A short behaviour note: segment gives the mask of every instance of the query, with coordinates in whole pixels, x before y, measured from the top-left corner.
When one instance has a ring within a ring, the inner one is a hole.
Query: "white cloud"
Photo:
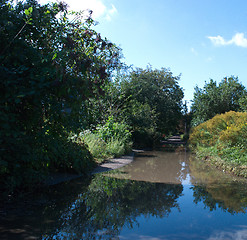
[[[84,0],[80,1],[76,0],[67,0],[68,5],[72,8],[71,9],[79,11],[80,10],[87,10],[85,9],[91,10],[93,11],[93,15],[92,15],[94,19],[98,19],[101,18],[111,21],[112,17],[117,13],[117,9],[116,8],[113,4],[109,7],[108,7],[104,4],[102,0]]]
[[[237,33],[232,39],[231,41],[232,43],[237,45],[238,46],[243,47],[247,47],[247,39],[245,38],[243,33]]]
[[[247,48],[247,38],[244,37],[244,33],[237,33],[231,38],[233,39],[226,41],[223,37],[219,35],[215,37],[211,36],[208,37],[214,45],[218,46],[235,45],[240,47],[244,47]]]
[[[116,7],[112,4],[112,5],[108,7],[104,4],[102,0],[65,0],[65,1],[68,5],[70,10],[78,11],[85,10],[92,10],[93,12],[93,19],[97,19],[102,18],[108,20],[109,22],[116,13],[117,13],[117,11]],[[53,2],[56,0],[40,0],[39,2],[43,4],[49,2]]]
[[[227,45],[228,43],[222,38],[224,37],[222,37],[218,35],[219,36],[213,37],[208,36],[210,37],[208,37],[214,45]]]
[[[72,9],[76,11],[85,10],[87,10],[88,9],[93,11],[93,17],[96,18],[103,16],[106,13],[107,9],[105,5],[103,4],[101,0],[84,0],[80,1],[76,0],[67,0],[66,2],[69,6]]]
[[[211,236],[207,239],[210,240],[223,240],[227,239],[242,240],[246,239],[247,233],[247,226],[239,226],[242,227],[238,230],[229,231],[222,231],[216,232]]]

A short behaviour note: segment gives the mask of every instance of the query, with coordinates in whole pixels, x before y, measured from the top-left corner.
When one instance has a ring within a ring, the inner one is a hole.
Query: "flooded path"
[[[37,193],[24,202],[9,206],[6,212],[0,212],[0,239],[127,239],[158,240],[196,239],[219,240],[224,239],[247,240],[247,184],[246,180],[233,177],[213,169],[194,159],[192,155],[184,151],[171,152],[153,151],[138,153],[133,162],[126,166],[115,170],[103,173],[98,173],[87,179],[79,179],[53,187],[46,191]]]

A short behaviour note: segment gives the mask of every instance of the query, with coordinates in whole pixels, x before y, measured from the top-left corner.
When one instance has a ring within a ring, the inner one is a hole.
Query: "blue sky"
[[[181,74],[180,86],[183,87],[185,94],[185,100],[192,100],[195,85],[201,87],[212,78],[218,82],[227,76],[238,76],[241,83],[247,87],[247,0],[67,0],[67,2],[73,10],[93,9],[93,18],[100,23],[94,28],[104,36],[122,48],[124,57],[124,62],[129,65],[144,68],[150,63],[154,68],[169,68],[175,76]]]

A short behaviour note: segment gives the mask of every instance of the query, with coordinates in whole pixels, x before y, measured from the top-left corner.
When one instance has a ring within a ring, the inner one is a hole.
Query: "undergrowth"
[[[132,145],[131,138],[131,134],[128,128],[128,124],[115,122],[113,118],[109,116],[109,118],[105,124],[97,127],[94,131],[87,130],[80,133],[77,138],[77,142],[83,142],[87,146],[89,151],[95,160],[99,163],[110,158],[114,157],[118,157],[122,155],[131,150]]]

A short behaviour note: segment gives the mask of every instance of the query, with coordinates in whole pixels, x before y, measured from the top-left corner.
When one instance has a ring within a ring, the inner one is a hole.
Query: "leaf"
[[[52,60],[53,60],[57,57],[57,53],[56,52],[53,56]]]
[[[25,14],[26,16],[30,16],[32,14],[33,10],[33,8],[31,7],[27,8],[29,9],[25,9]]]

